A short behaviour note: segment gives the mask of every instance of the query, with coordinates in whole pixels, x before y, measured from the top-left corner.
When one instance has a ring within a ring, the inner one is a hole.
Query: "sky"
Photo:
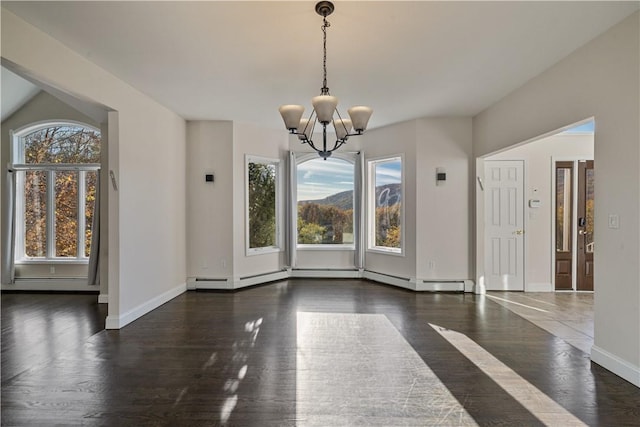
[[[590,132],[594,132],[595,124],[596,123],[592,120],[590,121],[566,130],[562,133],[575,133]]]
[[[326,161],[318,157],[318,158],[307,161],[298,165],[297,172],[298,191],[297,196],[298,201],[323,199],[328,196],[344,191],[353,190],[354,186],[354,164],[338,158],[328,158]],[[377,176],[376,185],[379,186],[391,183],[397,183],[401,182],[401,169],[400,162],[385,162],[377,164]]]

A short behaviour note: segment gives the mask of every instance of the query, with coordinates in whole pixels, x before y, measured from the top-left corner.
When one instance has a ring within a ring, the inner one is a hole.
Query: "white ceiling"
[[[187,119],[226,119],[280,127],[279,104],[296,103],[310,108],[310,98],[318,94],[321,86],[322,43],[321,18],[314,12],[314,2],[3,2],[3,6]],[[397,2],[337,1],[328,32],[328,84],[332,94],[340,98],[341,112],[356,104],[370,106],[375,110],[370,125],[374,127],[423,116],[475,115],[638,9],[638,2],[585,1],[551,2]]]

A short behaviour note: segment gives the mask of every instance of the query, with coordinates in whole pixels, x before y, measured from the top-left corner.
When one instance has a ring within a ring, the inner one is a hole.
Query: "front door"
[[[578,164],[578,199],[577,214],[578,218],[577,223],[578,234],[577,239],[577,273],[576,288],[580,291],[593,291],[593,276],[594,262],[593,258],[594,246],[594,177],[593,160],[588,161],[580,161]]]
[[[505,290],[524,291],[524,219],[523,192],[524,186],[522,161],[485,161],[485,183],[484,194],[485,216],[485,284],[487,290]]]

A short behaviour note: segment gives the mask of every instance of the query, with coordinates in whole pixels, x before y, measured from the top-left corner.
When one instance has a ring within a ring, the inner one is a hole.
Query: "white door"
[[[524,291],[524,244],[523,167],[523,161],[485,161],[485,177],[484,194],[485,216],[485,284],[487,290],[505,290]]]

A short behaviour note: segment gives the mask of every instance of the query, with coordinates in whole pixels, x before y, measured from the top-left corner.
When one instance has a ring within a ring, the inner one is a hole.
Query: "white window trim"
[[[17,172],[16,177],[16,209],[15,264],[73,264],[82,265],[88,263],[89,258],[85,253],[84,232],[85,234],[84,197],[86,193],[85,181],[86,171],[94,171],[99,172],[101,164],[69,164],[57,163],[25,164],[24,159],[24,145],[21,141],[24,136],[44,128],[59,126],[79,126],[101,134],[100,129],[82,122],[70,120],[63,121],[39,121],[10,131],[11,142],[10,147],[11,169]],[[77,243],[78,253],[76,257],[55,257],[55,192],[50,184],[54,182],[55,171],[69,171],[78,172],[78,212]],[[24,210],[24,179],[26,171],[42,171],[47,173],[46,230],[46,257],[28,257],[25,253]]]
[[[297,243],[298,239],[297,230],[298,205],[297,190],[297,179],[295,185],[292,189],[293,208],[292,215],[294,215],[292,222],[293,231],[295,238],[296,250],[307,251],[356,251],[356,243],[332,244],[303,244]],[[354,166],[353,211],[353,227],[356,226],[355,216],[356,212],[355,206],[357,202],[357,198],[362,196],[356,193],[356,173],[357,169],[356,165],[358,152],[334,152],[331,157],[339,159],[350,163]],[[296,153],[295,175],[299,165],[308,161],[318,159],[318,154],[314,152]],[[356,235],[354,229],[354,236]]]
[[[280,159],[270,158],[251,155],[245,155],[245,174],[244,172],[245,189],[245,256],[251,256],[282,252],[283,250],[283,238],[282,234],[284,229],[283,223],[282,206],[282,199],[283,177],[282,163]],[[249,171],[249,163],[258,163],[262,164],[275,165],[276,175],[276,195],[275,199],[276,235],[276,245],[257,248],[250,248],[249,235],[250,235],[249,216],[249,179],[248,175]]]
[[[405,232],[406,228],[405,223],[405,167],[404,154],[397,154],[387,156],[371,158],[366,159],[367,167],[366,166],[367,174],[366,178],[367,188],[367,204],[366,218],[367,230],[367,247],[366,252],[405,257]],[[375,245],[375,173],[373,173],[375,165],[395,160],[400,158],[401,166],[401,205],[400,209],[401,227],[401,237],[400,248],[394,248]]]

